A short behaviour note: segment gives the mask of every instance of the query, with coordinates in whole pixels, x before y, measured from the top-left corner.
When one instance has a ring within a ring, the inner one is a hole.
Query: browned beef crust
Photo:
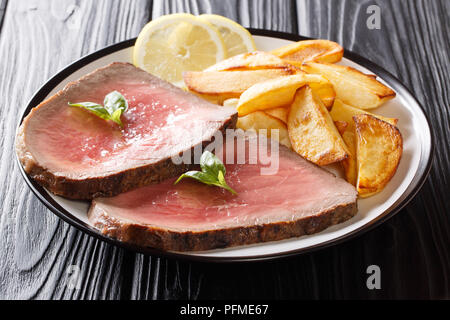
[[[80,180],[70,179],[66,177],[56,176],[38,163],[27,149],[24,139],[23,126],[21,126],[17,135],[16,142],[16,151],[22,165],[29,176],[56,195],[60,195],[72,199],[88,200],[98,197],[110,197],[140,187],[150,184],[158,183],[165,179],[177,176],[193,167],[185,164],[175,165],[170,157],[162,160],[156,163],[115,173],[105,177],[96,177]],[[227,128],[235,128],[238,114],[234,114],[233,116],[226,120],[220,130],[223,135]],[[203,141],[205,147],[211,141]],[[195,146],[190,149],[193,151]]]
[[[356,201],[348,204],[343,204],[313,216],[290,221],[251,226],[245,226],[210,230],[199,232],[176,232],[161,228],[152,227],[134,223],[128,223],[116,218],[112,217],[95,206],[95,199],[88,213],[91,223],[100,230],[103,234],[121,241],[144,247],[150,247],[163,250],[178,251],[197,251],[251,244],[262,242],[273,241],[317,233],[333,225],[344,222],[354,216],[357,211]]]
[[[96,70],[76,81],[67,84],[65,88],[43,102],[31,111],[29,115],[25,118],[16,135],[16,152],[21,163],[24,169],[30,177],[53,193],[71,199],[88,200],[98,197],[110,197],[149,184],[158,183],[167,178],[174,177],[190,169],[191,165],[175,165],[169,156],[156,163],[129,169],[117,172],[105,177],[90,177],[82,179],[73,179],[63,176],[59,176],[48,170],[39,163],[35,159],[25,143],[25,124],[28,118],[31,117],[34,111],[43,105],[57,99],[57,97],[62,95],[73,86],[77,85],[84,79],[91,77],[99,71],[115,65],[132,65],[127,63],[115,62],[108,66]],[[227,128],[235,128],[237,117],[237,113],[224,120],[220,130],[223,135]],[[202,141],[202,145],[207,145],[210,141]],[[190,149],[193,150],[195,146]]]

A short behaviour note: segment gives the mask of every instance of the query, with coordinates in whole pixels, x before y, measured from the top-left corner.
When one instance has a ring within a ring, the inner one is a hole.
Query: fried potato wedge
[[[341,135],[342,136],[348,126],[348,123],[344,121],[334,121],[334,123],[338,131]]]
[[[240,98],[237,108],[240,117],[259,110],[261,111],[285,106],[291,104],[294,98],[295,93],[299,88],[308,84],[316,89],[314,89],[322,100],[321,94],[325,94],[324,99],[326,100],[331,91],[334,93],[331,83],[324,77],[316,75],[300,74],[290,76],[282,77],[255,84],[243,93]]]
[[[211,71],[228,71],[249,70],[272,69],[290,69],[293,71],[299,71],[301,70],[276,56],[268,52],[257,51],[253,52],[240,54],[219,62],[211,66],[204,70],[208,72]]]
[[[273,111],[273,114],[278,115],[276,116],[272,115],[267,112],[258,111],[243,117],[238,118],[237,124],[237,128],[240,128],[244,130],[248,130],[252,129],[258,131],[261,129],[267,129],[267,135],[272,138],[279,141],[282,144],[292,149],[286,125],[287,119],[288,107],[285,108],[278,108],[279,110],[272,109],[266,111]],[[239,99],[232,98],[224,101],[223,106],[236,107]],[[272,133],[271,129],[279,129],[278,136],[270,134]],[[281,119],[278,117],[283,117],[283,113],[285,114],[286,122]],[[280,119],[282,122],[280,124]]]
[[[368,114],[372,116],[376,117],[391,124],[395,126],[397,125],[398,119],[385,117],[371,113],[365,110],[360,109],[346,104],[339,99],[335,99],[333,106],[330,113],[334,121],[344,121],[348,123],[350,127],[347,129],[350,131],[354,131],[353,124],[353,116],[364,114]]]
[[[190,91],[199,95],[210,101],[214,101],[219,104],[222,104],[224,100],[231,98],[237,98],[246,90],[255,84],[261,82],[271,79],[277,78],[294,74],[292,70],[286,69],[265,69],[263,70],[244,71],[222,72],[215,71],[209,72],[186,72],[183,74],[184,82]]]
[[[357,170],[356,147],[356,141],[354,129],[354,122],[352,121],[347,127],[346,131],[341,134],[344,141],[347,147],[349,153],[348,157],[341,162],[342,166],[343,166],[346,179],[352,185],[356,186],[357,174]],[[349,127],[353,128],[353,132],[348,130]]]
[[[304,62],[309,61],[335,63],[341,60],[343,56],[344,50],[338,43],[327,40],[304,40],[281,47],[270,52],[283,59],[289,63],[300,67]]]
[[[223,102],[223,106],[233,107],[236,108],[239,101],[239,99],[237,98],[231,98],[229,99],[228,99]]]
[[[276,118],[287,124],[287,119],[289,111],[290,106],[285,106],[287,107],[281,107],[265,110],[264,112],[270,115],[271,116]]]
[[[355,124],[357,167],[358,172],[356,186],[360,197],[367,197],[375,194],[381,191],[390,180],[395,173],[399,164],[402,155],[403,143],[401,134],[396,127],[388,123],[373,116],[365,114],[361,114],[353,117]]]
[[[350,184],[356,185],[357,172],[356,159],[356,150],[355,127],[353,117],[357,115],[366,114],[376,117],[395,126],[399,119],[384,117],[370,113],[367,111],[353,107],[344,103],[340,100],[336,98],[330,114],[335,123],[342,122],[348,123],[343,133],[337,124],[337,126],[347,146],[350,153],[347,159],[343,160],[342,164],[344,168],[346,179]]]
[[[294,150],[305,158],[319,165],[326,165],[344,160],[348,157],[348,150],[329,113],[320,99],[309,86],[305,86],[296,92],[294,101],[290,109],[287,126],[291,143]]]
[[[375,108],[396,96],[394,91],[377,80],[372,76],[363,73],[351,67],[325,63],[307,62],[302,65],[302,70],[308,73],[324,75],[333,85],[336,92],[336,97],[345,103],[363,109],[370,109]]]
[[[333,105],[336,95],[336,93],[332,84],[327,80],[325,81],[320,81],[316,82],[310,80],[308,84],[317,96],[318,95],[324,104],[328,111],[330,111]]]
[[[259,83],[252,86],[241,95],[237,108],[239,116],[244,116],[259,110],[260,111],[284,106],[289,104],[293,101],[294,95],[297,89],[306,84],[305,78],[302,74],[278,78]]]
[[[288,132],[285,123],[276,118],[269,115],[264,112],[260,111],[255,112],[250,114],[243,117],[238,118],[236,127],[245,130],[254,130],[259,133],[261,129],[267,129],[266,133],[268,137],[279,141],[279,143],[284,145],[290,148],[292,148],[290,141]]]

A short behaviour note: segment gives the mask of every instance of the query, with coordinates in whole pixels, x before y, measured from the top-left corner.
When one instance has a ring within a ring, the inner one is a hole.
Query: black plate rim
[[[435,149],[435,139],[430,126],[430,121],[424,108],[405,85],[388,71],[367,59],[349,50],[344,49],[344,57],[366,68],[379,76],[384,80],[397,92],[406,92],[420,108],[426,120],[426,125],[430,134],[429,154],[422,149],[418,170],[412,181],[400,198],[380,215],[359,228],[340,237],[307,247],[273,254],[250,256],[226,257],[212,257],[187,254],[137,246],[130,244],[105,236],[94,228],[79,219],[59,205],[55,200],[50,197],[46,190],[29,177],[23,168],[16,154],[16,162],[23,177],[32,191],[43,204],[52,212],[64,221],[78,229],[100,240],[138,253],[189,261],[223,263],[228,262],[247,262],[264,261],[285,258],[322,249],[339,244],[359,236],[373,229],[395,215],[411,201],[422,187],[430,171]],[[132,38],[109,46],[82,57],[61,70],[36,91],[21,113],[20,120],[16,129],[16,133],[26,115],[48,95],[54,87],[74,72],[99,58],[134,45],[136,38]],[[294,34],[270,30],[249,28],[250,33],[254,35],[271,37],[294,41],[314,39]]]

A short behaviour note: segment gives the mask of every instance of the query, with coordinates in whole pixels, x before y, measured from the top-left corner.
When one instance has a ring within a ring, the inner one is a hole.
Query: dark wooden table
[[[450,77],[449,55],[450,49],[450,0],[365,1],[304,0],[292,1],[227,0],[193,1],[66,0],[62,1],[0,0],[0,142],[2,149],[0,156],[0,299],[166,299],[274,298],[279,299],[324,298],[425,298],[450,299],[450,207],[449,203]],[[150,19],[172,12],[219,13],[249,27],[291,32],[311,37],[331,39],[381,65],[399,78],[416,96],[428,113],[436,140],[436,152],[431,173],[420,193],[399,214],[380,226],[357,238],[327,249],[278,261],[227,265],[182,262],[132,253],[96,240],[63,222],[48,210],[30,191],[21,177],[14,159],[13,143],[15,129],[20,112],[34,92],[51,76],[66,65],[84,55],[119,41],[137,36],[140,30]],[[368,290],[366,268],[373,263],[381,268],[381,290]],[[366,23],[370,4],[380,7],[381,29],[368,29]],[[78,288],[68,285],[78,270],[80,280]]]

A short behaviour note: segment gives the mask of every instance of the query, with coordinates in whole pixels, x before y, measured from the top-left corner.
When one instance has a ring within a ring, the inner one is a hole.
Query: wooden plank
[[[169,13],[184,12],[195,14],[211,13],[223,15],[247,27],[259,28],[279,31],[292,32],[296,32],[295,4],[293,1],[277,0],[272,1],[260,0],[247,0],[243,1],[233,0],[224,1],[220,0],[198,0],[194,1],[188,0],[175,0],[173,1],[155,1],[152,12],[153,18]]]
[[[1,35],[1,31],[5,14],[6,12],[7,0],[0,0],[0,33]]]
[[[76,230],[60,220],[43,206],[31,192],[21,177],[15,161],[15,153],[13,148],[15,128],[20,111],[34,92],[53,74],[63,67],[81,56],[116,42],[136,36],[150,17],[151,4],[147,1],[65,1],[11,1],[8,5],[0,40],[0,95],[1,99],[0,118],[0,144],[3,151],[0,155],[0,200],[1,204],[0,236],[2,240],[0,266],[0,299],[95,298],[118,298],[122,294],[120,282],[128,280],[121,273],[128,268],[124,251],[96,240]],[[82,279],[80,289],[68,289],[67,280],[74,275],[71,265],[79,269]]]

